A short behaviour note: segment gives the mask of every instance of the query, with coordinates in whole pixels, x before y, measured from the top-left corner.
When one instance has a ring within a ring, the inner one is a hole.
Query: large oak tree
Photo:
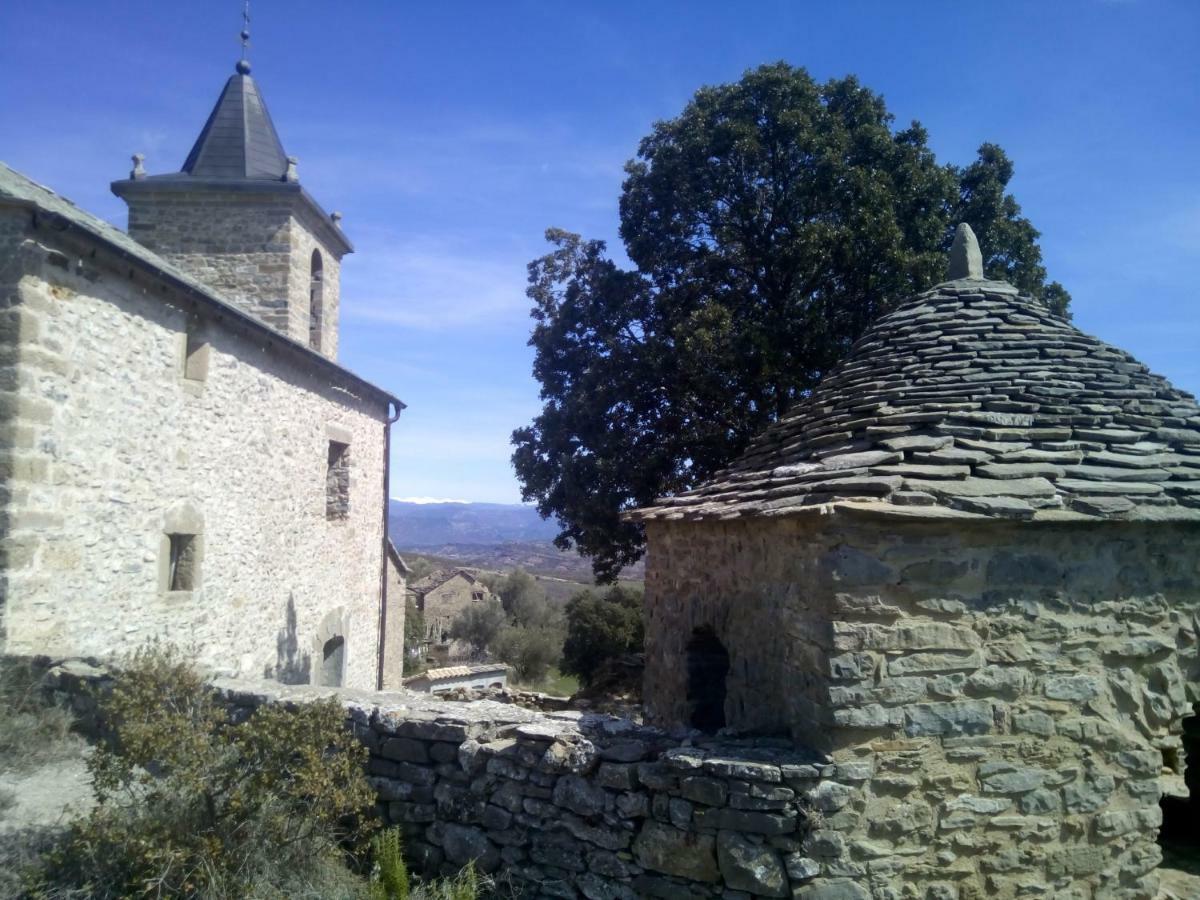
[[[604,243],[552,228],[546,235],[554,249],[528,266],[536,376],[542,387],[543,411],[531,424],[513,432],[513,460],[525,497],[560,523],[559,547],[575,546],[592,559],[596,575],[606,581],[643,554],[641,526],[620,520],[621,512],[699,483],[733,459],[751,438],[814,386],[872,321],[894,303],[943,279],[955,224],[969,222],[980,240],[988,276],[1006,279],[1065,314],[1070,297],[1058,283],[1047,283],[1035,229],[1006,190],[1014,168],[1001,148],[986,143],[966,168],[938,164],[918,123],[897,131],[882,98],[851,77],[817,83],[802,69],[780,63],[749,71],[738,83],[700,89],[678,118],[656,124],[627,166],[620,204],[621,236],[634,269],[622,269],[606,256]]]

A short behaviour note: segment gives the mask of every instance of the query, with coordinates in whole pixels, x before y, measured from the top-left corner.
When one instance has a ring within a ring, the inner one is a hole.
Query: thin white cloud
[[[348,269],[343,294],[355,300],[343,306],[342,314],[345,319],[402,326],[422,330],[440,330],[482,325],[526,317],[530,304],[525,295],[525,273],[521,255],[503,261],[487,257],[479,247],[457,246],[427,239],[404,240],[363,249],[352,270]]]

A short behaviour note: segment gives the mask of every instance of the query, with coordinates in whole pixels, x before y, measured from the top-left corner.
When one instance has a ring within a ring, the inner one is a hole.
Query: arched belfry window
[[[686,648],[687,660],[687,698],[689,725],[704,732],[713,733],[726,725],[725,711],[726,681],[730,665],[728,653],[711,627],[707,625],[695,628]]]
[[[310,309],[309,338],[311,348],[319,351],[321,347],[323,307],[323,261],[319,250],[314,250],[311,257],[310,274]]]

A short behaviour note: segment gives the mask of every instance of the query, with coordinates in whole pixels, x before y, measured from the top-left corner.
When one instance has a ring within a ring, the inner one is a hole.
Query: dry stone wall
[[[210,317],[204,323],[208,372],[202,381],[184,377],[185,332],[202,309],[87,247],[73,247],[65,237],[30,228],[30,214],[23,210],[0,218],[16,234],[0,255],[6,267],[3,301],[8,452],[4,506],[4,640],[7,653],[110,656],[159,636],[200,647],[203,663],[226,672],[306,681],[321,669],[323,640],[343,636],[345,684],[374,687],[377,674],[382,557],[383,433],[386,401],[334,376]],[[347,517],[331,521],[326,515],[326,470],[330,440],[351,444]],[[169,589],[167,535],[176,531],[198,536],[196,583],[187,590]]]
[[[1093,740],[1054,742],[1036,731],[1006,744],[968,735],[940,740],[875,740],[842,759],[771,738],[709,737],[639,725],[627,720],[569,711],[546,713],[490,701],[453,703],[410,693],[340,693],[348,723],[369,750],[369,774],[381,819],[403,829],[409,861],[423,874],[451,873],[470,860],[524,897],[611,898],[789,897],[810,900],[959,900],[1036,897],[1099,900],[1155,896],[1158,754]],[[266,703],[305,703],[329,691],[217,679],[215,685],[236,720]],[[77,662],[56,668],[53,684],[76,695],[84,720],[93,721],[95,691],[79,692],[80,683],[104,683],[107,674]],[[1016,747],[1025,755],[1018,764],[1002,758]],[[1119,757],[1119,771],[1103,758],[1104,749]],[[1079,745],[1074,759],[1061,755],[1071,743]]]
[[[870,886],[874,896],[928,896],[965,898],[1068,897],[1153,897],[1162,778],[1178,765],[1182,720],[1200,697],[1196,639],[1200,598],[1200,532],[1189,526],[1114,523],[1086,526],[1034,527],[1003,523],[882,521],[841,513],[804,519],[727,523],[652,524],[647,576],[647,713],[665,726],[687,721],[687,638],[696,627],[711,626],[730,654],[726,713],[734,727],[756,727],[772,719],[829,753],[838,768],[859,766],[860,781],[821,787],[835,798],[824,823],[844,836],[831,868]]]
[[[451,873],[470,860],[529,897],[598,898],[666,897],[871,897],[870,893],[843,876],[822,877],[829,854],[843,839],[821,824],[820,808],[853,791],[862,767],[840,771],[822,756],[779,739],[695,740],[614,718],[569,711],[544,713],[490,701],[452,703],[409,694],[344,696],[351,726],[370,750],[369,777],[378,795],[380,817],[404,830],[406,851],[417,868],[427,874]],[[218,681],[230,704],[244,715],[263,702],[294,702],[318,695],[317,690],[278,689]]]

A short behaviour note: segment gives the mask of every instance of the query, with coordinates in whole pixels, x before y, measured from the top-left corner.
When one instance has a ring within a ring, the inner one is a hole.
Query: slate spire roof
[[[753,441],[743,455],[707,484],[628,514],[633,520],[710,519],[788,515],[833,505],[903,516],[966,518],[990,517],[1046,521],[1102,519],[1200,520],[1200,408],[1191,394],[1178,390],[1123,351],[1090,337],[1008,283],[984,280],[978,246],[968,226],[958,226],[948,280],[913,298],[877,321],[811,395]]]
[[[287,157],[265,104],[249,71],[249,65],[243,61],[238,64],[237,72],[229,78],[182,168],[182,172],[197,178],[223,179],[284,180],[287,172]]]

